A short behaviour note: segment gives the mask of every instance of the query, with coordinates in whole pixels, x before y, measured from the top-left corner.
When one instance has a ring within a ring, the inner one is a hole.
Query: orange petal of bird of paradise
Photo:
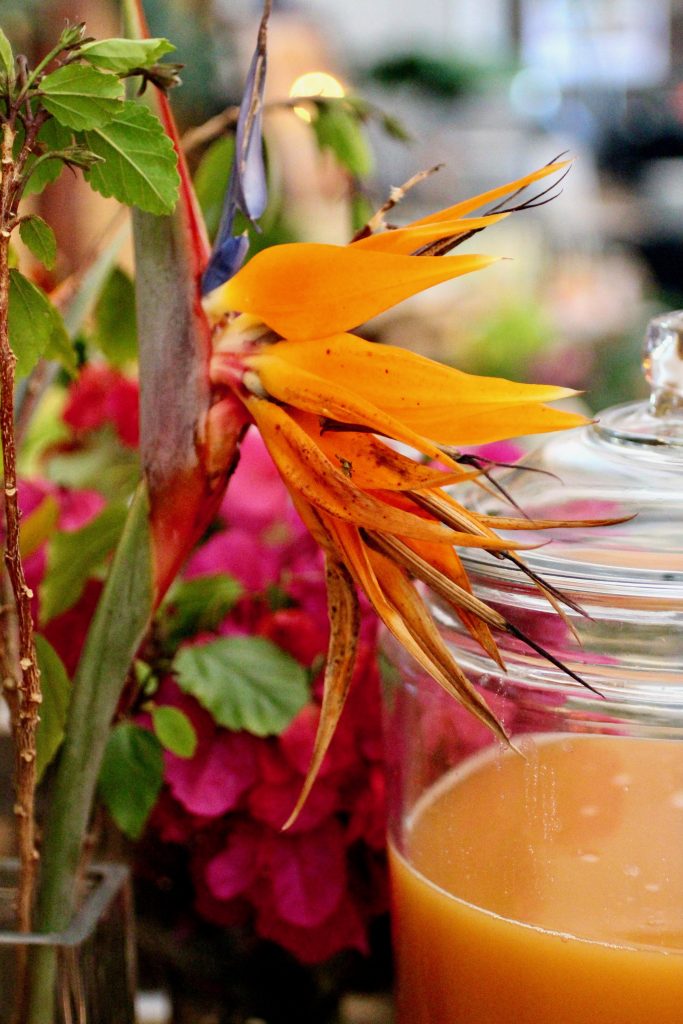
[[[355,588],[350,574],[343,561],[326,554],[326,582],[328,606],[330,614],[330,639],[327,652],[323,690],[323,697],[313,751],[304,782],[295,806],[283,828],[287,829],[296,819],[308,796],[317,776],[337,727],[351,684],[360,625],[360,608]]]
[[[283,341],[267,347],[267,356],[276,356],[290,365],[307,371],[352,390],[377,406],[398,415],[398,410],[444,405],[452,402],[469,406],[497,404],[508,405],[555,401],[576,394],[572,389],[551,385],[525,384],[502,379],[469,374],[402,348],[370,342],[351,334],[337,334],[310,341]]]
[[[446,527],[435,519],[428,519],[377,499],[357,486],[339,469],[330,462],[314,441],[289,415],[285,409],[264,399],[249,397],[245,402],[275,463],[289,488],[294,489],[308,502],[329,515],[357,526],[410,538],[446,544],[465,544],[492,550],[507,550],[518,545],[494,537],[475,536]]]
[[[469,593],[472,593],[471,585],[461,561],[454,549],[441,545],[436,545],[425,542],[418,543],[407,539],[405,543],[447,578]],[[477,616],[463,607],[454,605],[454,609],[468,632],[489,656],[505,671],[505,666],[489,626]]]
[[[244,360],[245,365],[255,370],[267,392],[277,399],[307,411],[349,423],[357,423],[404,442],[433,458],[443,458],[435,444],[468,445],[584,425],[586,417],[547,407],[543,404],[576,394],[571,389],[542,385],[527,385],[500,379],[471,375],[394,346],[373,344],[353,335],[345,334],[312,341],[285,341],[273,344]]]
[[[513,181],[470,198],[413,222],[409,227],[416,227],[459,219],[489,203],[508,195],[513,195],[535,182],[564,169],[570,165],[571,160],[565,161],[556,161]]]
[[[464,468],[453,472],[447,472],[414,461],[393,448],[371,433],[347,432],[323,428],[319,416],[291,409],[288,414],[311,436],[333,465],[338,466],[360,489],[371,490],[402,491],[419,490],[445,486],[473,478],[478,474]]]
[[[423,246],[447,237],[456,237],[474,231],[482,230],[508,217],[509,213],[498,213],[475,218],[462,218],[450,221],[441,221],[422,225],[408,226],[372,234],[351,243],[355,249],[410,255]]]
[[[431,256],[420,257],[364,250],[353,246],[339,246],[309,243],[289,243],[262,250],[228,281],[206,297],[205,306],[210,315],[218,316],[230,310],[257,316],[282,337],[301,339],[318,338],[353,328],[411,296],[434,285],[483,268],[496,261],[495,257],[481,255]]]

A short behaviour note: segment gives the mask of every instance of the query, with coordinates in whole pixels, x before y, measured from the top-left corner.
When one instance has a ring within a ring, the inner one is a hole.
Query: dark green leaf
[[[181,648],[173,662],[181,688],[192,695],[210,712],[217,724],[235,730],[246,730],[258,736],[277,735],[288,725],[310,698],[306,672],[299,663],[267,639],[260,637],[229,637],[199,646]]]
[[[55,455],[47,464],[46,473],[48,478],[59,485],[77,489],[96,489],[108,499],[116,500],[129,496],[138,482],[140,474],[139,458],[134,450],[123,446],[112,427],[106,426],[88,436],[76,452]]]
[[[117,116],[105,125],[83,133],[85,143],[89,149],[104,158],[104,162],[84,173],[93,188],[105,196],[113,196],[121,202],[158,215],[169,214],[175,208],[180,181],[177,169],[177,158],[173,145],[156,116],[143,105],[130,101],[125,103]]]
[[[44,637],[38,634],[35,637],[36,650],[41,676],[42,701],[36,739],[37,747],[37,773],[39,782],[45,769],[52,760],[57,752],[64,736],[64,728],[71,691],[70,681],[60,657]]]
[[[24,196],[40,193],[49,184],[59,178],[64,166],[63,160],[57,159],[44,159],[36,166],[36,157],[30,156],[27,165],[27,170],[30,174],[24,190]],[[69,147],[72,141],[72,131],[60,125],[55,119],[50,119],[41,127],[36,140],[48,151],[61,151]]]
[[[216,629],[241,595],[242,587],[236,579],[225,574],[218,574],[199,577],[191,580],[180,580],[173,587],[164,605],[163,626],[169,641],[175,644],[184,638]]]
[[[225,135],[214,142],[205,150],[194,177],[194,186],[204,217],[209,236],[213,238],[219,226],[226,191],[234,157],[235,143],[233,135]]]
[[[412,137],[400,121],[396,118],[387,114],[382,114],[380,121],[382,128],[388,136],[402,142],[408,142],[412,141]]]
[[[53,269],[56,262],[57,247],[54,233],[48,224],[40,216],[32,215],[26,220],[21,222],[19,230],[22,241],[36,258],[48,269]]]
[[[42,104],[62,125],[77,130],[92,129],[106,124],[122,107],[124,91],[123,85],[116,76],[98,71],[94,68],[77,64],[70,64],[58,69],[45,77],[41,82]]]
[[[99,794],[118,827],[131,839],[139,838],[156,800],[163,780],[163,757],[162,748],[157,738],[147,730],[132,723],[121,723],[112,730],[105,752],[98,781]]]
[[[93,520],[85,526],[73,532],[57,532],[48,546],[47,569],[40,591],[41,621],[44,623],[67,610],[77,602],[88,580],[117,544],[126,518],[126,508],[122,505],[109,505]]]
[[[121,366],[134,359],[137,354],[137,334],[134,284],[129,276],[118,267],[114,267],[107,279],[95,308],[95,322],[92,340],[114,366]]]
[[[137,68],[147,68],[155,64],[162,56],[175,50],[175,46],[165,39],[157,38],[142,40],[119,38],[113,38],[89,42],[81,47],[78,55],[97,67],[120,74],[125,74]]]
[[[58,351],[70,349],[70,343],[60,316],[43,291],[27,279],[18,270],[12,269],[10,274],[9,317],[9,332],[11,348],[17,357],[16,373],[19,378],[28,375],[41,357],[46,354],[52,356]]]
[[[179,709],[171,706],[161,705],[152,707],[151,714],[153,727],[155,735],[164,748],[182,758],[190,758],[194,755],[197,744],[197,736],[194,728],[186,714]]]
[[[10,81],[14,79],[14,58],[11,45],[6,35],[0,27],[0,72],[4,73]]]
[[[357,119],[345,110],[337,103],[319,103],[312,124],[317,143],[321,151],[328,149],[332,152],[338,162],[356,177],[363,177],[369,174],[372,169],[372,158],[369,148]]]
[[[45,357],[60,363],[64,370],[71,376],[75,376],[78,370],[78,364],[76,352],[67,330],[60,312],[50,302],[49,306],[52,324],[50,339],[44,353]]]

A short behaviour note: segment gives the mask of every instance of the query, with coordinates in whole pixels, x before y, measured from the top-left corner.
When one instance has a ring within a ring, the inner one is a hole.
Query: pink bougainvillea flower
[[[90,364],[81,371],[78,380],[70,387],[67,403],[62,414],[65,422],[75,431],[76,435],[94,430],[107,424],[113,425],[120,440],[128,447],[136,448],[139,438],[139,394],[137,382],[127,377],[117,370],[106,365]]]

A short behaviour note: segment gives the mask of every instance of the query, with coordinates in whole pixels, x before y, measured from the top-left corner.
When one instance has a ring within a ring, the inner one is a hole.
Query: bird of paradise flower
[[[566,165],[555,162],[518,180],[396,230],[367,235],[344,247],[303,243],[265,249],[205,297],[205,310],[216,327],[209,375],[215,388],[237,396],[262,436],[302,518],[325,552],[331,629],[321,720],[309,774],[291,822],[307,797],[335,729],[350,683],[359,615],[356,588],[361,588],[388,629],[440,684],[504,740],[504,729],[461,669],[441,637],[415,581],[422,581],[453,605],[467,630],[497,663],[503,665],[491,629],[514,630],[502,616],[474,596],[455,547],[479,547],[520,562],[516,544],[495,534],[491,519],[466,509],[453,493],[453,486],[480,477],[481,468],[460,456],[459,448],[526,434],[576,427],[586,422],[582,416],[548,407],[547,403],[573,394],[567,389],[469,375],[394,346],[374,344],[348,332],[402,300],[433,285],[488,266],[493,258],[480,255],[441,256],[464,238],[500,220],[505,211],[471,218],[466,214],[560,170]],[[508,529],[559,526],[512,517],[495,523]],[[537,580],[551,603],[558,607],[557,596]],[[398,450],[391,442],[410,447],[415,457]],[[423,464],[423,456],[444,468]]]

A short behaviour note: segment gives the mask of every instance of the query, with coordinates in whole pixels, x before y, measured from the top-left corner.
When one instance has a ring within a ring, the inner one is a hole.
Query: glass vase
[[[0,861],[0,1013],[0,1024],[22,1024],[35,1021],[41,1024],[134,1024],[135,957],[131,891],[127,867],[116,864],[93,865],[88,872],[80,905],[69,926],[61,932],[46,934],[20,934],[13,930],[18,863],[10,859]],[[35,992],[30,992],[37,963],[41,965],[43,975],[52,979],[43,1007],[36,1006]]]

